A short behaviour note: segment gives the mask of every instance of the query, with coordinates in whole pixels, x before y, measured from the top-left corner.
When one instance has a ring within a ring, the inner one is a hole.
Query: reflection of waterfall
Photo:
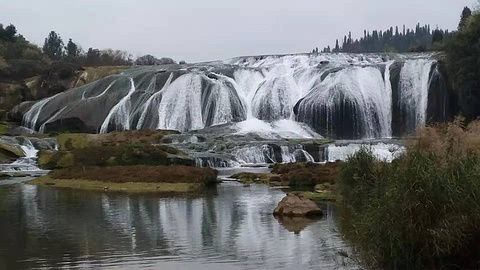
[[[48,132],[69,124],[81,131],[97,131],[104,133],[109,131],[147,128],[172,129],[183,131],[196,130],[211,126],[241,121],[240,126],[249,126],[262,120],[264,124],[257,125],[260,131],[268,125],[274,126],[280,121],[303,122],[325,137],[344,138],[381,138],[392,137],[392,107],[399,103],[403,114],[408,115],[401,124],[407,126],[410,133],[415,127],[426,123],[429,85],[437,76],[430,75],[434,61],[431,55],[380,55],[320,54],[314,56],[304,55],[249,57],[236,58],[223,62],[202,63],[183,66],[159,66],[135,68],[44,100],[37,102],[24,116],[23,125],[32,128],[40,127],[40,132]],[[297,128],[293,135],[302,138],[312,135]],[[398,81],[398,86],[392,87],[392,81]],[[249,131],[256,132],[255,125]]]

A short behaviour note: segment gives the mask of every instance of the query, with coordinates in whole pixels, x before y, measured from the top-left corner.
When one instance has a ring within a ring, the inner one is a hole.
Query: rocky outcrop
[[[40,151],[38,161],[40,168],[51,169],[90,166],[99,166],[103,167],[112,166],[148,165],[152,166],[165,165],[181,165],[194,166],[194,160],[182,152],[174,148],[159,144],[164,135],[174,133],[173,131],[161,131],[145,130],[139,131],[116,132],[107,134],[62,134],[56,137],[60,146],[59,151]]]
[[[275,164],[272,169],[272,173],[280,175],[281,182],[289,185],[293,187],[309,187],[313,188],[315,185],[327,183],[331,185],[335,185],[340,169],[341,162],[328,162],[324,164],[310,163],[295,163],[279,164]]]
[[[300,217],[311,217],[320,216],[324,213],[322,211],[315,202],[302,196],[299,196],[292,193],[288,193],[286,197],[284,197],[275,209],[273,214],[277,216]]]
[[[10,121],[21,122],[23,116],[31,107],[35,103],[34,101],[53,96],[66,90],[84,85],[111,75],[117,74],[128,67],[124,66],[81,67],[72,63],[64,62],[55,62],[47,69],[46,69],[39,75],[18,81],[0,82],[0,110],[5,110],[10,111]],[[21,106],[15,106],[21,104]]]

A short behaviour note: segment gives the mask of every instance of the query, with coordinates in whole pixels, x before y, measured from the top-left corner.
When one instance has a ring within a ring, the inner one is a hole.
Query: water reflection
[[[324,206],[327,213],[320,221],[301,222],[290,220],[276,220],[271,213],[277,204],[285,194],[280,190],[254,185],[246,188],[234,183],[224,183],[199,198],[159,198],[155,196],[130,196],[108,193],[96,193],[40,187],[20,184],[0,187],[0,269],[39,268],[49,267],[70,268],[84,268],[88,267],[117,268],[121,266],[174,269],[288,269],[293,267],[300,269],[334,268],[338,251],[347,248],[336,231],[337,225],[334,206]]]

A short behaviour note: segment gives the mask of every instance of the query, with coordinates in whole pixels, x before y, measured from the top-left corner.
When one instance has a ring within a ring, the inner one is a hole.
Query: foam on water
[[[343,161],[363,148],[370,150],[378,159],[390,162],[395,158],[402,154],[406,150],[405,147],[394,144],[381,143],[371,144],[350,143],[346,145],[340,145],[332,144],[328,146],[327,151],[327,161],[332,162],[339,160]]]
[[[306,138],[323,138],[309,127],[301,123],[290,120],[281,120],[270,123],[265,121],[260,120],[256,118],[250,119],[236,124],[235,127],[238,131],[234,134],[240,135],[244,135],[250,133],[256,134],[263,138],[270,139],[277,139],[281,138],[285,139]]]

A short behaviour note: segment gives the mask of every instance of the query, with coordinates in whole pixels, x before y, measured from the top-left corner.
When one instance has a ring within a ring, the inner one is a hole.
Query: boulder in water
[[[290,193],[285,197],[284,197],[275,209],[273,214],[277,216],[302,217],[308,217],[321,216],[323,213],[316,203],[311,200],[295,194]]]

